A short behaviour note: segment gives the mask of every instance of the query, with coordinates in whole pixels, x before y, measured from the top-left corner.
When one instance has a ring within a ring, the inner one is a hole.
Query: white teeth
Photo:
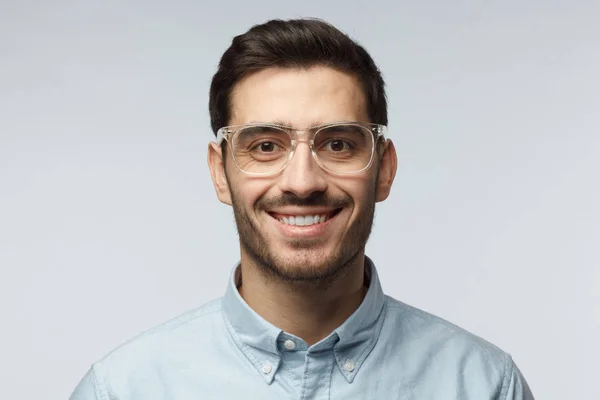
[[[306,216],[299,216],[279,217],[279,221],[285,224],[300,226],[307,226],[324,222],[328,219],[326,215],[308,215]]]

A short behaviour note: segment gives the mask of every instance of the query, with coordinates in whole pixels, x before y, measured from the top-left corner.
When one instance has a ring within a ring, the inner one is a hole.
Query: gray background
[[[368,252],[378,265],[386,293],[449,320],[489,340],[513,355],[539,400],[599,399],[600,313],[600,132],[600,5],[598,1],[312,1],[286,3],[278,1],[226,2],[172,1],[0,1],[0,388],[5,399],[65,399],[91,363],[125,340],[150,327],[222,294],[239,252],[232,211],[216,201],[206,163],[207,142],[212,139],[207,112],[208,85],[219,58],[233,36],[271,17],[317,16],[330,21],[360,41],[375,58],[387,79],[390,108],[390,134],[399,150],[399,169],[390,200],[380,205]]]

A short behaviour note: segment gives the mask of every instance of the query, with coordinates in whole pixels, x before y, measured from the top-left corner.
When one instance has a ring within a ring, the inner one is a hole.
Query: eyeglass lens
[[[350,124],[341,124],[321,128],[315,133],[313,148],[317,161],[324,168],[335,173],[350,173],[360,171],[368,165],[372,157],[373,149],[373,133],[365,126]],[[230,142],[235,162],[240,169],[248,173],[263,174],[275,173],[279,171],[287,164],[292,147],[292,138],[286,129],[272,126],[252,126],[242,128],[234,132]]]

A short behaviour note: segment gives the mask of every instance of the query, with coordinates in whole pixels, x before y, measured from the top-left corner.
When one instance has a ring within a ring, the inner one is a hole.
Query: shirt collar
[[[384,296],[375,266],[369,258],[365,256],[365,274],[369,287],[366,295],[358,309],[340,326],[324,339],[308,348],[308,352],[332,349],[338,366],[342,374],[349,383],[353,381],[361,366],[377,342],[384,318]],[[249,307],[239,294],[237,287],[239,274],[237,266],[232,272],[226,293],[222,302],[225,321],[229,331],[236,344],[267,383],[271,383],[281,362],[281,344],[285,338],[293,337],[265,320]]]

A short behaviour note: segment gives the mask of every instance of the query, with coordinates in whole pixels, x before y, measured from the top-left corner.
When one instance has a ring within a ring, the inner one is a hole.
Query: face
[[[322,282],[340,275],[355,260],[361,257],[372,227],[375,203],[387,198],[395,172],[395,153],[391,142],[376,156],[371,168],[353,175],[335,175],[322,170],[313,158],[308,143],[299,142],[291,161],[283,171],[273,176],[263,177],[250,176],[237,169],[228,150],[226,163],[222,162],[220,148],[213,143],[209,148],[209,162],[214,183],[220,200],[233,206],[242,252],[242,262],[250,262],[269,275],[291,282]],[[370,122],[366,114],[365,99],[358,81],[350,75],[327,67],[314,67],[307,70],[275,68],[266,69],[247,76],[235,86],[232,96],[232,117],[229,125],[245,124],[255,122],[280,123],[299,129],[304,129],[329,122],[344,121]],[[291,216],[294,220],[303,219],[318,220],[316,224],[299,226],[290,224]]]

